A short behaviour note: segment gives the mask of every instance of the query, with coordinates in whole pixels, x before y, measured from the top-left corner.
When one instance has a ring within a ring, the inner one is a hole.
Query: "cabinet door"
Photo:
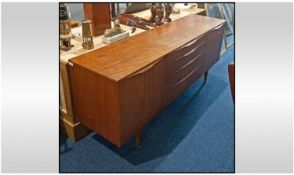
[[[205,61],[205,67],[206,71],[212,67],[219,59],[222,43],[223,36],[224,32],[224,24],[223,24],[221,25],[220,25],[210,31],[209,31],[208,35],[206,56]]]
[[[137,132],[141,129],[160,111],[161,107],[162,94],[163,82],[163,67],[164,65],[162,61],[159,61],[147,66],[141,70],[127,77],[119,82],[119,92],[121,116],[120,117],[121,145],[123,144]]]
[[[163,88],[164,65],[164,61],[162,60],[153,65],[149,70],[145,72],[144,79],[145,89],[144,93],[145,99],[145,117],[143,121],[148,122],[160,112],[161,108]]]
[[[72,96],[76,117],[77,115],[78,120],[90,129],[94,131],[108,140],[114,144],[119,146],[119,120],[117,84],[114,82],[107,79],[84,68],[77,65],[72,65],[74,66],[69,66],[69,73],[71,82],[72,92]]]

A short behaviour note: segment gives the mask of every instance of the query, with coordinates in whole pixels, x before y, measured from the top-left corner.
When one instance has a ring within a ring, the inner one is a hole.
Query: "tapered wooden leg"
[[[206,73],[205,71],[204,78],[204,83],[206,83],[208,74],[208,70]]]
[[[140,146],[142,141],[141,140],[141,130],[139,130],[136,134],[136,146],[139,147]]]

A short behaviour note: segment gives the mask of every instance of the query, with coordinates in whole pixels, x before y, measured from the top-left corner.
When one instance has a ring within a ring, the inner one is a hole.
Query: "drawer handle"
[[[205,43],[205,41],[203,42],[196,47],[192,50],[185,54],[184,57],[185,57],[191,54],[201,46]]]
[[[201,36],[193,40],[182,46],[175,50],[176,51],[180,50],[181,49],[189,47],[194,44],[200,39],[204,36],[202,34]]]
[[[192,50],[185,54],[181,56],[176,59],[175,59],[172,61],[170,62],[172,63],[185,57],[186,57],[191,54],[196,50],[200,48],[201,46],[205,44],[205,41],[204,41],[200,44],[196,46],[198,47],[196,47]]]
[[[194,58],[192,59],[187,63],[177,70],[176,70],[175,74],[176,73],[181,70],[183,69],[194,62],[195,61],[199,59],[199,57],[203,54],[201,53],[199,54]]]
[[[189,47],[190,46],[197,42],[199,39],[199,38],[196,39],[188,43],[181,48],[184,48]]]
[[[193,40],[181,47],[179,48],[184,48],[189,47],[197,42],[201,37],[198,38]]]
[[[182,78],[184,79],[182,79],[176,83],[173,87],[175,87],[182,83],[192,74],[201,66],[199,64],[197,67],[185,76]]]
[[[224,24],[222,24],[218,26],[213,29],[213,30],[217,30],[221,28],[223,25]]]
[[[198,47],[197,47],[193,49],[187,53],[182,56],[185,57],[193,53]]]
[[[155,65],[156,64],[160,61],[159,60],[155,61],[154,63],[152,63],[149,65],[134,73],[126,77],[127,78],[131,78],[138,75],[143,73],[153,68]]]

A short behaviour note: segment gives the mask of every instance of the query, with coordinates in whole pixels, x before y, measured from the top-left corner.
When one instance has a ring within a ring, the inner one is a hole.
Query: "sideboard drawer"
[[[166,73],[167,75],[171,75],[175,73],[178,69],[180,69],[184,66],[190,61],[196,57],[201,57],[199,56],[205,54],[206,46],[206,42],[204,41],[200,43],[196,46],[196,47],[185,53],[184,52],[180,55],[177,57],[170,58],[166,68]]]
[[[205,54],[203,53],[199,53],[199,54],[189,59],[189,61],[185,64],[180,67],[178,66],[174,66],[179,68],[173,72],[169,74],[166,74],[165,79],[166,87],[171,87],[178,83],[180,81],[193,70],[200,66],[203,62],[203,61]]]
[[[165,69],[164,87],[163,101],[163,105],[167,105],[175,99],[179,95],[188,87],[198,78],[204,73],[204,60],[206,55],[207,43],[207,35],[205,34],[191,41],[173,52],[166,57],[167,61]]]
[[[197,52],[198,51],[203,44],[204,43],[205,43],[207,38],[206,34],[204,35],[202,35],[196,38],[175,50],[173,51],[167,55],[166,56],[167,62],[168,65],[175,61],[179,59],[184,55],[192,51],[193,49],[196,53],[196,49],[194,48],[197,48]]]
[[[178,96],[186,89],[191,85],[191,82],[194,82],[196,79],[197,78],[201,76],[201,70],[202,66],[200,65],[196,67],[175,84],[173,86],[167,87],[164,89],[163,104],[165,106],[172,102]]]

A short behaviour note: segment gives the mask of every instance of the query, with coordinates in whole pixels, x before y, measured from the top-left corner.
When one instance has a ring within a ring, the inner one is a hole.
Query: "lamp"
[[[84,49],[93,49],[94,47],[93,39],[92,22],[91,20],[83,20],[82,25],[82,29],[83,41],[82,45]]]
[[[75,37],[71,32],[71,26],[70,15],[68,10],[68,6],[66,4],[62,3],[60,3],[59,11],[60,31],[60,47],[62,50],[66,50],[66,51],[70,50],[73,46],[71,43],[71,39]]]

